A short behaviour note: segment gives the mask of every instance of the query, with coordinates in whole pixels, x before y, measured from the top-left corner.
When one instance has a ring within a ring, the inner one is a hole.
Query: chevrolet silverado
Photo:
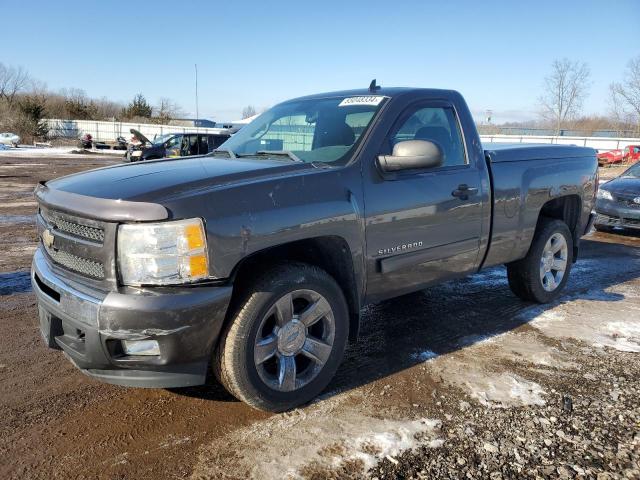
[[[41,183],[34,192],[39,204],[37,224],[41,241],[33,259],[32,284],[38,300],[41,334],[49,347],[61,349],[82,372],[104,381],[127,386],[170,388],[205,384],[210,370],[233,395],[257,408],[280,412],[308,402],[325,388],[339,367],[347,341],[357,340],[362,306],[478,272],[482,268],[505,264],[511,291],[525,301],[548,303],[560,295],[578,256],[580,237],[590,229],[597,190],[597,158],[594,150],[577,146],[482,145],[464,98],[456,91],[414,88],[380,88],[374,83],[367,89],[319,94],[287,101],[267,110],[210,154],[179,159],[164,159],[97,169]]]

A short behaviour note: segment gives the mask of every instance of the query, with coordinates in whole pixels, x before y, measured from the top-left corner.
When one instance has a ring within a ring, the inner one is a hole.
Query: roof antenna
[[[375,93],[382,88],[378,85],[376,83],[376,79],[373,79],[370,84],[369,87],[369,92],[371,93]]]

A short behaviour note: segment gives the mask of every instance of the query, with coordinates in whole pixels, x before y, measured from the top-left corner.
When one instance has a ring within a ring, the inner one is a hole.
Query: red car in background
[[[624,148],[623,154],[623,163],[634,163],[640,160],[640,145],[629,145]]]
[[[616,149],[597,153],[597,159],[600,166],[616,164],[622,163],[623,159],[623,150],[619,149]]]
[[[640,160],[640,145],[629,145],[622,149],[616,149],[597,153],[598,164],[601,166],[625,163],[626,164],[634,163]]]

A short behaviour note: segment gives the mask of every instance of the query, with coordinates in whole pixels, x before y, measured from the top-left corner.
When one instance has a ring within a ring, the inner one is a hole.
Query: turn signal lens
[[[203,255],[197,255],[189,257],[189,262],[190,274],[195,277],[199,277],[207,275],[208,271],[207,258]]]
[[[203,248],[205,243],[204,234],[203,230],[200,225],[192,224],[194,225],[186,225],[184,233],[187,239],[188,246],[192,250]]]

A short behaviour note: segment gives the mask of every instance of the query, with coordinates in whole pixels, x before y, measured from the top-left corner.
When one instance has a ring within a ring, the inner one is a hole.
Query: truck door
[[[482,188],[481,183],[487,171],[469,162],[460,124],[453,106],[443,101],[430,101],[412,105],[401,114],[382,145],[380,154],[389,155],[396,143],[407,140],[428,140],[440,145],[444,155],[443,166],[430,169],[405,171],[387,176],[375,168],[370,170],[373,179],[364,182],[367,278],[367,293],[372,301],[419,289],[423,286],[469,273],[477,267],[483,216]]]

